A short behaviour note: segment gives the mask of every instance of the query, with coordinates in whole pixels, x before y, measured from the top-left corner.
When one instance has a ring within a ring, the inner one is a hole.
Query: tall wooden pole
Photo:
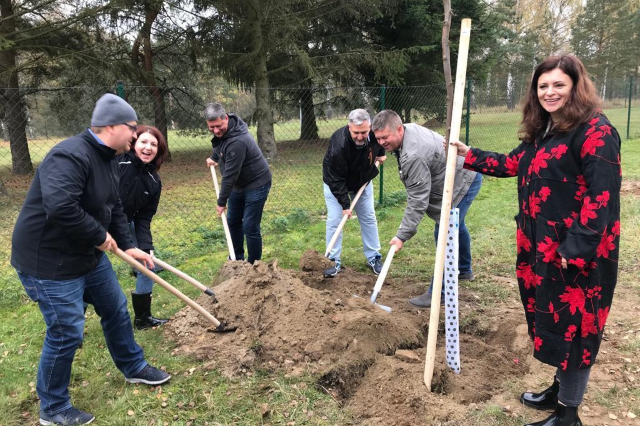
[[[438,239],[434,272],[433,288],[424,376],[424,383],[431,392],[431,383],[433,375],[440,309],[442,282],[444,267],[447,231],[452,203],[453,191],[457,158],[457,147],[449,145],[448,149],[442,206],[440,218]],[[459,141],[465,87],[467,62],[471,27],[471,19],[463,19],[461,29],[455,85],[452,120],[449,141]]]

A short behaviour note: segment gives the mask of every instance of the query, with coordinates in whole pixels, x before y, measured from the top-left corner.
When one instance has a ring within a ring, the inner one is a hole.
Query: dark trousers
[[[248,256],[247,261],[250,263],[261,259],[262,249],[262,241],[260,225],[263,211],[271,186],[271,181],[263,186],[242,192],[232,191],[228,199],[227,204],[228,211],[227,216],[229,229],[237,260],[244,260],[244,239],[246,238]]]
[[[567,365],[567,369],[558,368],[556,374],[559,384],[559,389],[558,400],[567,406],[574,407],[579,406],[582,402],[586,390],[590,375],[590,368],[577,369],[580,358],[578,351],[577,345],[573,345]]]

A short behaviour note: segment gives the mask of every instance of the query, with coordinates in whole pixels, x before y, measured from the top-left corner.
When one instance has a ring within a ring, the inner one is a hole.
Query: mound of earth
[[[177,351],[194,355],[230,375],[249,374],[256,368],[278,371],[294,376],[308,373],[317,377],[318,385],[339,400],[364,424],[386,424],[390,425],[433,424],[429,419],[462,419],[469,404],[488,400],[509,376],[521,374],[528,369],[525,359],[529,350],[525,327],[515,327],[523,320],[521,310],[502,312],[499,322],[496,318],[486,319],[471,312],[473,300],[460,299],[462,374],[456,376],[444,363],[444,337],[439,338],[432,393],[427,392],[423,379],[426,339],[428,333],[429,311],[414,308],[405,301],[416,294],[416,286],[387,279],[378,302],[393,308],[391,314],[370,303],[369,298],[377,277],[346,269],[333,278],[324,278],[321,272],[329,264],[317,252],[306,252],[300,263],[301,272],[280,269],[276,261],[268,263],[227,262],[219,272],[214,289],[218,302],[203,294],[197,302],[219,319],[239,327],[234,333],[212,333],[206,320],[190,308],[182,309],[165,328],[179,343]]]

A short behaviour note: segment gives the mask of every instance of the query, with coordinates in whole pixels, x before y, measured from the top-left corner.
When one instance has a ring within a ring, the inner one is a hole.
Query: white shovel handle
[[[220,215],[222,220],[228,247],[229,253],[229,258],[235,261],[236,259],[235,253],[233,245],[231,238],[226,216],[224,212]],[[218,182],[215,170],[215,166],[211,165],[210,168],[213,181],[217,197],[219,197],[219,189]]]
[[[392,245],[388,253],[380,273],[375,284],[371,298],[371,302],[375,303],[380,292],[385,279],[388,272],[395,253],[396,253],[397,249],[396,245]]]

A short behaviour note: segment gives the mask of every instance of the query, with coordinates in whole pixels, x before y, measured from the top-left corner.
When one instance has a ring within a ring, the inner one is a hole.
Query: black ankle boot
[[[545,410],[555,409],[558,401],[559,382],[555,376],[554,377],[553,385],[539,393],[526,392],[521,395],[520,400],[523,404],[534,409]]]
[[[558,403],[553,414],[544,420],[534,423],[530,423],[524,426],[583,426],[577,412],[577,407],[569,407]]]
[[[133,307],[135,316],[134,323],[134,327],[139,330],[159,326],[167,322],[167,319],[159,319],[152,316],[151,311],[151,303],[152,297],[151,293],[139,294],[132,292],[131,294]]]

